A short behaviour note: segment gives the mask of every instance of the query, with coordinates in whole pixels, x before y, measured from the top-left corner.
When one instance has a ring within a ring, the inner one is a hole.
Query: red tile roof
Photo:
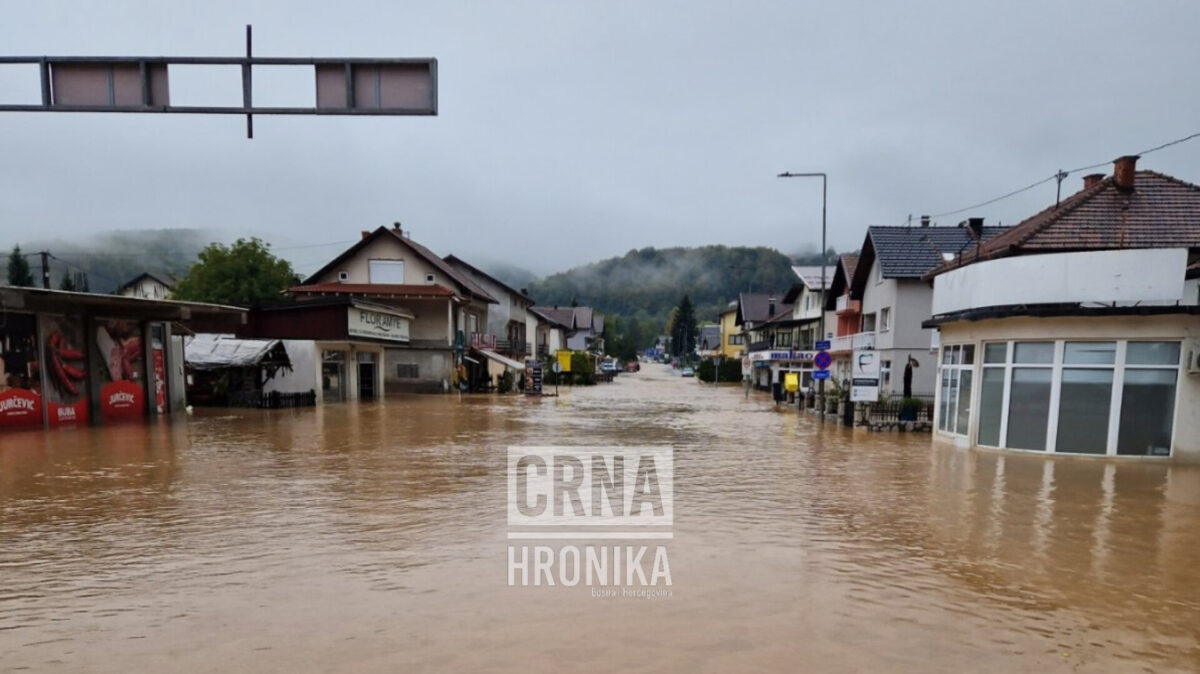
[[[1177,247],[1200,248],[1200,186],[1152,171],[1136,171],[1133,191],[1119,190],[1111,176],[1065,199],[1057,206],[1048,208],[988,240],[978,247],[965,250],[959,259],[941,265],[929,273],[928,277],[971,262],[1015,255],[1049,252]]]
[[[345,260],[350,258],[371,242],[382,236],[393,236],[403,244],[436,268],[465,292],[464,296],[473,296],[493,305],[499,301],[492,297],[472,279],[452,267],[444,260],[422,245],[405,236],[397,228],[389,229],[382,226],[371,232],[306,279],[306,283],[320,278]],[[407,286],[411,287],[427,287],[425,286]]]
[[[445,287],[437,285],[335,283],[319,283],[296,286],[289,289],[292,294],[333,295],[351,295],[397,297],[453,297],[454,293]]]

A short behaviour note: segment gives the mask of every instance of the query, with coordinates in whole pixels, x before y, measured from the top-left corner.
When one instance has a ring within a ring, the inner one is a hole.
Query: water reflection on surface
[[[609,385],[564,392],[561,398],[417,396],[304,410],[202,412],[189,421],[0,436],[0,670],[253,670],[490,671],[609,668],[641,671],[852,670],[992,671],[1037,670],[1193,671],[1200,662],[1200,470],[1190,466],[979,453],[930,446],[928,436],[854,432],[775,409],[765,399],[647,369]],[[505,568],[505,448],[512,443],[589,445],[670,444],[676,446],[675,540],[669,543],[675,595],[668,599],[592,599],[586,588],[509,588]]]

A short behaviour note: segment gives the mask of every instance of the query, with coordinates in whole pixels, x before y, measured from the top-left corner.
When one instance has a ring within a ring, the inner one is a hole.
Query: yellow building
[[[745,353],[744,336],[740,329],[735,323],[737,312],[737,304],[735,300],[727,309],[720,314],[721,354],[727,358],[740,358]]]

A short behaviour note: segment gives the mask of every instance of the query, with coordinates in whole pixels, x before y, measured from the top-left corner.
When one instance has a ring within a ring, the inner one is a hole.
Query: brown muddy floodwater
[[[801,417],[737,388],[713,389],[654,365],[609,385],[566,391],[558,398],[427,396],[293,411],[210,411],[167,423],[0,437],[0,671],[678,671],[1195,671],[1200,662],[1200,470],[1189,466],[983,454],[931,447],[929,437],[855,432]],[[507,581],[506,446],[524,444],[628,445],[667,444],[675,446],[674,540],[670,541],[671,598],[593,598],[586,587],[509,587]]]

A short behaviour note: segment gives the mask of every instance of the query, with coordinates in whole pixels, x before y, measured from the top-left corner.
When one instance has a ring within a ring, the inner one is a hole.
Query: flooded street
[[[298,410],[201,410],[190,420],[0,437],[0,671],[581,671],[1194,671],[1200,664],[1200,471],[1193,466],[1000,455],[931,447],[929,435],[875,434],[828,425],[772,406],[764,396],[672,376],[664,366],[649,366],[610,385],[564,390],[560,398],[416,396]],[[658,443],[675,447],[674,539],[669,542],[673,595],[667,599],[593,598],[587,587],[508,587],[506,562],[506,446],[551,444],[610,446]]]

